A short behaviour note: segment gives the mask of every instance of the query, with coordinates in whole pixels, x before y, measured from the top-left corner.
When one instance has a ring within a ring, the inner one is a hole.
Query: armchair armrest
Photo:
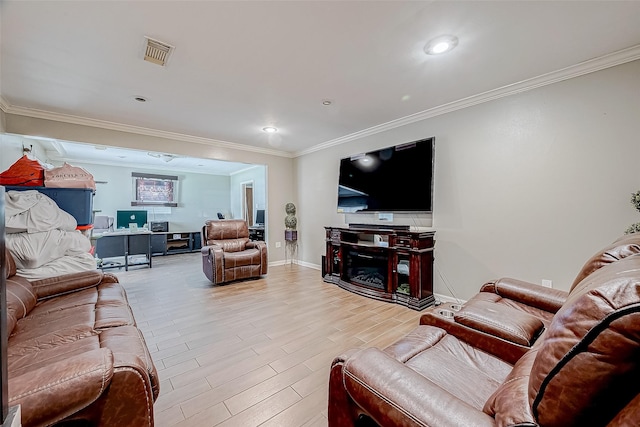
[[[103,348],[90,351],[17,376],[9,378],[9,389],[11,390],[10,405],[21,404],[23,416],[22,425],[40,425],[61,420],[77,412],[93,403],[107,388],[113,375],[113,353],[108,349]]]
[[[112,275],[105,275],[101,270],[91,270],[83,272],[67,274],[48,278],[31,281],[33,288],[36,293],[38,300],[45,299],[97,286],[105,279],[106,282],[117,282],[117,278]]]
[[[349,357],[343,364],[343,384],[351,399],[377,422],[382,425],[406,425],[407,417],[417,425],[446,426],[495,426],[495,420],[490,416],[464,402],[403,364],[376,348],[368,348]]]
[[[216,244],[205,246],[201,248],[203,271],[208,279],[215,284],[223,281],[223,246]]]
[[[511,278],[502,278],[495,281],[485,283],[480,290],[482,292],[489,292],[494,293],[506,298],[553,313],[557,312],[566,300],[568,293],[558,289],[548,288],[532,283]]]
[[[454,314],[454,321],[461,324],[520,345],[531,347],[541,333],[544,329],[544,325],[542,321],[534,316],[513,308],[483,301],[476,301],[462,307],[459,312]]]
[[[262,275],[267,274],[268,264],[268,260],[267,243],[264,241],[250,241],[245,244],[247,249],[251,248],[255,248],[259,250],[261,259],[260,274]]]

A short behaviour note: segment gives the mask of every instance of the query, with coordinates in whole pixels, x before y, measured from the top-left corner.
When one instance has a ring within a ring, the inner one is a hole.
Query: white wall
[[[433,224],[436,230],[434,292],[466,299],[473,295],[482,283],[495,277],[512,276],[537,283],[549,278],[557,288],[567,289],[585,260],[596,251],[621,235],[629,224],[638,221],[637,213],[629,202],[630,194],[639,189],[638,160],[640,156],[640,60],[630,63],[429,119],[349,143],[299,157],[295,161],[299,226],[299,255],[303,262],[318,265],[324,252],[324,226],[345,224],[344,215],[336,213],[336,206],[339,159],[352,154],[431,136],[436,137]]]

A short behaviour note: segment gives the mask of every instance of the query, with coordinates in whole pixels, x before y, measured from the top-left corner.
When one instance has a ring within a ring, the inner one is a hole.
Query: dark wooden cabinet
[[[324,260],[324,280],[355,293],[380,300],[398,303],[417,310],[421,310],[435,303],[433,293],[433,267],[434,231],[414,231],[402,229],[366,228],[357,227],[349,228],[326,227],[326,252]]]
[[[151,251],[153,255],[165,255],[177,253],[186,253],[200,250],[201,246],[201,236],[200,232],[154,232],[151,237]]]

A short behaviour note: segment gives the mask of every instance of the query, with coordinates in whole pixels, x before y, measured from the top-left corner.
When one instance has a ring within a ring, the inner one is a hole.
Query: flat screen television
[[[340,167],[337,204],[339,213],[372,212],[432,212],[435,138],[431,137],[370,152],[358,154],[341,160]]]
[[[130,224],[135,223],[138,228],[142,228],[147,222],[147,217],[148,215],[146,210],[118,210],[116,214],[117,229],[130,228]]]

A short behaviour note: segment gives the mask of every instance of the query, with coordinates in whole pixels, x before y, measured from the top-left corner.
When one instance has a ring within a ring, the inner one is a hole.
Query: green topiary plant
[[[636,208],[637,211],[640,212],[640,190],[633,193],[632,193],[630,201],[632,205]],[[630,226],[626,229],[625,234],[630,234],[638,232],[640,232],[640,223],[635,223]]]

